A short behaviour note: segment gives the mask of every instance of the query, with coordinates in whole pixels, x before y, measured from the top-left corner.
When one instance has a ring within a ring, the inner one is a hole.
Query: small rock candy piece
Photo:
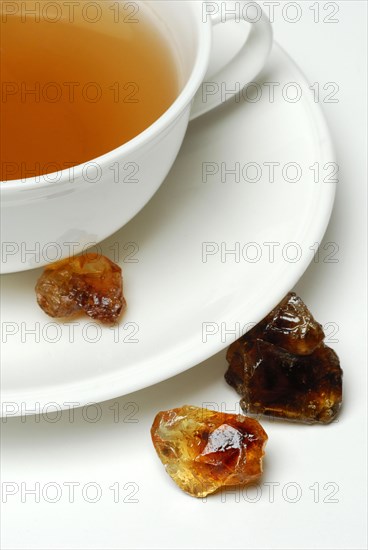
[[[47,266],[38,281],[36,287],[37,302],[44,311],[52,317],[59,318],[74,317],[78,314],[83,312],[92,318],[105,323],[115,323],[127,305],[123,295],[122,271],[120,267],[107,258],[97,254],[87,253],[80,256],[76,256]]]
[[[256,420],[240,415],[215,412],[210,410],[189,406],[182,407],[158,413],[153,423],[151,430],[152,441],[159,457],[165,467],[167,472],[182,490],[195,497],[203,497],[216,491],[223,487],[243,485],[257,481],[262,473],[262,459],[267,438],[267,434]]]

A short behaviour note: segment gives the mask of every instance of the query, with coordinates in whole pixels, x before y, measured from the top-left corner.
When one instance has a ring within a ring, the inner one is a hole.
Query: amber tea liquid
[[[178,78],[173,54],[164,37],[156,28],[145,6],[140,2],[113,2],[102,0],[85,10],[85,2],[74,3],[58,2],[12,2],[0,4],[1,18],[1,83],[0,156],[1,180],[21,179],[58,171],[93,159],[125,143],[151,125],[174,101],[178,93]]]

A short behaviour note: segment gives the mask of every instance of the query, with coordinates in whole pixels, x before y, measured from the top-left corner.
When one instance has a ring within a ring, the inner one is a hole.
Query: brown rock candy
[[[248,339],[261,338],[283,348],[292,353],[299,355],[309,355],[321,344],[325,336],[322,327],[314,318],[300,297],[293,293],[288,293],[286,297],[255,327],[244,337]]]
[[[182,407],[158,413],[152,425],[151,432],[152,440],[157,453],[167,472],[182,490],[195,497],[203,497],[216,491],[223,487],[230,486],[244,485],[258,480],[262,473],[262,459],[267,438],[267,434],[256,420],[240,415],[215,412],[210,410],[189,406]]]
[[[318,422],[327,423],[334,419],[341,407],[342,383],[342,373],[337,355],[332,349],[322,344],[309,356],[299,356],[292,354],[268,342],[261,340],[256,340],[246,356],[243,381],[241,406],[245,413],[260,414],[302,421],[307,423]]]
[[[104,256],[90,253],[70,258],[47,266],[36,284],[36,291],[37,301],[41,308],[49,315],[56,318],[65,318],[74,317],[83,312],[92,318],[105,323],[113,323],[118,320],[126,305],[123,293],[122,272],[120,267]]]
[[[319,422],[324,423],[331,422],[337,415],[342,403],[342,373],[338,357],[333,350],[322,343],[324,335],[321,327],[314,319],[300,298],[290,293],[269,315],[248,333],[230,346],[227,355],[229,366],[224,378],[242,396],[241,405],[245,413],[261,414],[309,423]]]

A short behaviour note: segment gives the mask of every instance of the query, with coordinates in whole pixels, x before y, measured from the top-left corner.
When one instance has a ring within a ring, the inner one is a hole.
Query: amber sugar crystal
[[[274,344],[296,355],[310,355],[323,340],[325,336],[322,327],[314,318],[303,301],[294,293],[289,293],[268,315],[245,336],[245,339],[252,340],[258,337]]]
[[[336,353],[323,343],[324,335],[322,328],[315,320],[301,299],[291,292],[272,312],[249,332],[229,347],[227,355],[229,366],[224,378],[242,396],[241,405],[245,413],[260,414],[309,423],[329,423],[336,417],[341,406],[342,398],[342,370]]]
[[[81,313],[85,313],[90,317],[105,323],[113,323],[117,321],[125,308],[126,304],[123,294],[122,272],[120,267],[104,256],[90,253],[70,258],[47,266],[38,281],[35,289],[38,303],[45,312],[52,317],[59,318],[65,318],[74,317]]]
[[[256,420],[240,415],[215,412],[210,410],[189,406],[178,408],[158,413],[153,423],[151,430],[152,441],[159,457],[167,472],[180,488],[192,496],[203,497],[216,491],[223,487],[243,485],[257,481],[262,473],[262,459],[267,438],[267,434]]]

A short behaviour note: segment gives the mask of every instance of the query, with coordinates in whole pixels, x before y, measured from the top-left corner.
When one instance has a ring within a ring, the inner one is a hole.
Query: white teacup
[[[220,88],[227,84],[226,100],[237,88],[230,83],[239,83],[244,86],[253,79],[264,66],[272,45],[272,32],[270,24],[263,12],[250,12],[248,2],[233,3],[192,1],[152,0],[146,3],[146,8],[151,10],[176,51],[183,83],[178,97],[167,111],[148,128],[132,140],[104,155],[89,162],[61,172],[22,180],[2,182],[0,186],[1,198],[1,274],[32,269],[80,252],[108,237],[129,221],[143,208],[160,186],[171,167],[181,147],[189,121],[218,106],[225,98]],[[207,83],[203,83],[211,59],[213,26],[231,19],[252,23],[252,29],[245,44],[239,53]]]

